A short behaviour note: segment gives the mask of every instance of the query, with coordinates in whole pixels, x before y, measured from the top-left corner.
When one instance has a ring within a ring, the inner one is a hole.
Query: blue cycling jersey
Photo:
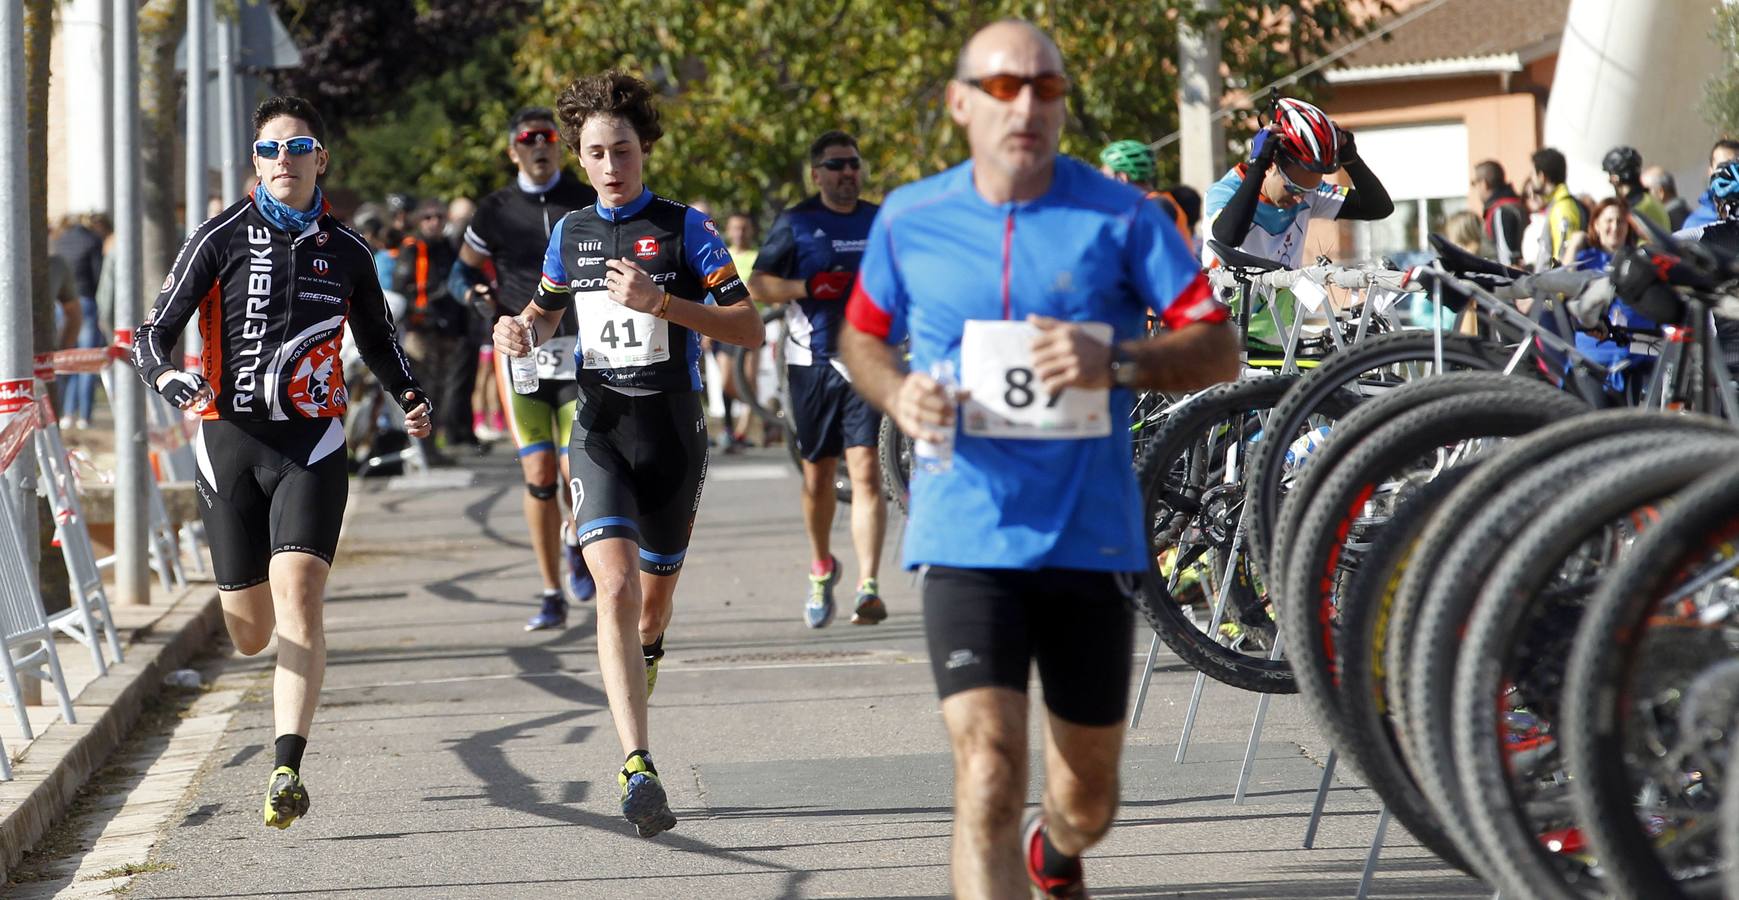
[[[911,369],[924,372],[942,358],[958,364],[967,321],[1023,319],[1030,314],[1110,324],[1116,341],[1142,337],[1151,312],[1172,328],[1226,319],[1189,249],[1156,204],[1077,159],[1058,157],[1049,191],[1030,202],[991,204],[975,190],[970,162],[896,190],[888,197],[872,228],[847,315],[853,327],[896,345],[910,337]],[[904,550],[905,566],[931,564],[970,568],[1140,570],[1148,564],[1127,420],[1134,396],[1125,389],[1110,391],[1112,433],[1102,438],[1024,440],[957,435],[952,467],[943,473],[915,473]]]
[[[861,200],[851,213],[841,214],[826,207],[818,197],[811,197],[779,215],[756,259],[755,269],[785,279],[806,280],[823,271],[853,272],[858,269],[868,233],[879,206]],[[785,359],[796,366],[825,364],[836,355],[846,297],[831,299],[802,298],[789,306],[787,314],[791,330]]]

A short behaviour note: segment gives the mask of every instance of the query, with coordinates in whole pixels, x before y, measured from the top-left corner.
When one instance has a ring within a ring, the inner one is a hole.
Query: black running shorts
[[[823,362],[813,365],[788,365],[787,375],[799,450],[804,459],[813,462],[821,459],[841,457],[847,447],[876,447],[881,415],[856,392],[850,383],[833,365]]]
[[[330,563],[336,549],[349,491],[342,419],[334,418],[287,421],[255,421],[205,420],[196,435],[195,450],[201,513],[219,590],[239,590],[267,581],[270,559],[279,552],[305,552]]]
[[[1121,722],[1126,710],[1131,671],[1134,618],[1131,603],[1112,573],[1062,569],[1020,570],[966,569],[931,566],[925,569],[921,588],[927,641],[933,672],[941,699],[972,688],[1002,687],[1026,693],[1032,663],[1036,661],[1045,704],[1056,717],[1082,726],[1105,726]]]
[[[682,568],[708,465],[706,422],[700,392],[663,392],[630,397],[603,386],[583,386],[574,419],[568,456],[575,515],[581,546],[606,538],[621,537],[638,542],[642,570],[655,575],[673,575]]]

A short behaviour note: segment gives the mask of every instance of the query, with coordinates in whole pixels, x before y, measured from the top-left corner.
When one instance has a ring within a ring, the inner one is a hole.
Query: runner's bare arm
[[[926,374],[906,372],[900,362],[898,349],[846,322],[842,328],[840,338],[840,356],[851,376],[854,389],[872,405],[891,416],[904,433],[916,439],[939,440],[944,438],[940,430],[953,424],[955,407],[941,385]]]

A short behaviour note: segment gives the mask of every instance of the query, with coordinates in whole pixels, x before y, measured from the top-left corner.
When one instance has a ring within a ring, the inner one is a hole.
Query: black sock
[[[299,772],[303,757],[307,744],[307,739],[302,736],[291,734],[286,734],[278,737],[275,742],[275,767],[287,767]]]
[[[1066,856],[1054,847],[1048,838],[1048,830],[1041,829],[1041,871],[1044,875],[1055,878],[1067,878],[1075,873],[1079,864],[1078,857]]]
[[[723,424],[727,443],[734,441],[734,399],[727,393],[723,400]]]
[[[651,643],[642,646],[643,655],[648,664],[661,659],[664,654],[663,643],[663,636],[662,634]]]

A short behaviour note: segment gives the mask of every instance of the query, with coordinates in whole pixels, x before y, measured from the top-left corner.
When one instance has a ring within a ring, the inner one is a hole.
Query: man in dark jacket
[[[1524,264],[1522,249],[1522,236],[1527,224],[1528,216],[1527,209],[1523,201],[1508,183],[1502,165],[1494,160],[1486,160],[1475,166],[1472,186],[1481,203],[1484,236],[1492,247],[1498,261],[1506,265],[1520,266]]]
[[[418,378],[428,392],[436,413],[435,430],[449,448],[477,443],[471,420],[470,398],[475,369],[464,364],[470,331],[469,310],[449,293],[448,277],[458,251],[443,233],[447,211],[439,201],[428,200],[417,209],[412,233],[401,242],[394,272],[394,290],[404,296],[407,304],[404,346]]]

